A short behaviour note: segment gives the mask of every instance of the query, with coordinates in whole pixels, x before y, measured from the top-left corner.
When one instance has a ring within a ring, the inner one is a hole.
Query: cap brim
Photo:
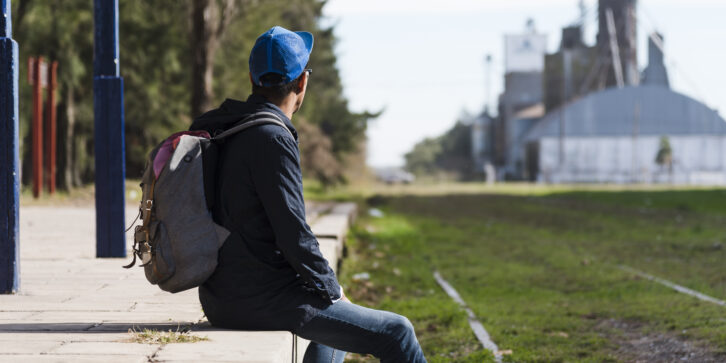
[[[301,37],[305,44],[306,50],[307,48],[308,53],[311,53],[313,46],[314,40],[313,36],[310,32],[300,31],[296,31],[295,33]]]

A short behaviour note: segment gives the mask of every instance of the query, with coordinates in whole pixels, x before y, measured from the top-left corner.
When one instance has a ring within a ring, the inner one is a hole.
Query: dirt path
[[[716,353],[705,347],[687,341],[671,333],[645,333],[642,324],[622,321],[614,319],[602,320],[598,325],[597,329],[610,334],[612,339],[619,347],[614,353],[620,359],[627,362],[687,362],[716,363],[726,361],[726,353]]]

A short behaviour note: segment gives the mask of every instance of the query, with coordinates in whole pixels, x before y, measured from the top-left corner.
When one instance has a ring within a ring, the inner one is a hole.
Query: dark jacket
[[[248,115],[261,111],[274,112],[283,121],[294,137],[278,125],[265,125],[253,127],[228,138],[221,144],[217,174],[216,195],[213,211],[214,220],[233,233],[219,251],[218,265],[213,275],[199,289],[200,300],[208,319],[213,325],[230,328],[264,330],[293,330],[301,326],[334,300],[340,298],[340,287],[334,273],[319,250],[319,244],[306,222],[296,129],[280,109],[261,96],[253,95],[245,102],[228,99],[217,109],[208,112],[193,121],[190,130],[207,130],[213,135],[231,127]]]

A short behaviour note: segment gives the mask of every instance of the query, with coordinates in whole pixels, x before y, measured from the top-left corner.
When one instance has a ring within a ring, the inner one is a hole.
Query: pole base
[[[122,77],[106,76],[99,76],[94,79],[94,111],[95,125],[94,136],[95,158],[95,194],[96,216],[96,257],[126,257],[125,220],[125,169],[123,83]]]

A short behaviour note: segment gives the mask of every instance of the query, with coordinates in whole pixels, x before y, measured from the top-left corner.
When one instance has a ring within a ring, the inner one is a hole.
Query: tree
[[[332,143],[329,137],[324,134],[318,127],[308,122],[303,118],[298,118],[296,121],[297,130],[299,135],[299,142],[301,162],[301,168],[306,171],[309,176],[313,177],[319,181],[325,186],[334,184],[339,181],[341,168],[341,164],[335,157],[332,151]]]
[[[124,78],[125,88],[126,172],[128,178],[141,178],[149,150],[172,132],[187,129],[192,120],[189,111],[191,65],[189,61],[189,30],[186,21],[189,17],[189,3],[175,0],[165,0],[145,1],[120,1],[119,18],[121,74]]]
[[[310,30],[317,40],[309,65],[315,69],[303,107],[293,121],[300,129],[304,174],[330,184],[344,181],[350,160],[363,160],[349,155],[364,152],[366,122],[376,114],[350,112],[337,71],[332,28],[323,28],[319,25],[324,2],[319,0],[155,0],[126,0],[119,3],[119,18],[121,74],[125,81],[126,158],[127,178],[139,178],[144,167],[148,151],[172,132],[188,128],[193,118],[222,101],[226,97],[245,99],[250,92],[247,57],[256,37],[275,24],[294,30]],[[15,39],[20,43],[20,57],[23,61],[32,55],[58,61],[58,179],[65,189],[93,181],[94,172],[93,147],[93,5],[88,0],[65,0],[43,1],[13,1]],[[32,111],[30,101],[31,89],[27,82],[20,81],[20,123],[23,170],[28,171],[30,158],[29,135]],[[27,77],[27,62],[19,63],[21,81]],[[23,180],[27,185],[29,172],[23,172]]]
[[[407,170],[417,175],[430,175],[436,172],[438,168],[436,163],[437,159],[441,153],[442,148],[440,139],[436,138],[427,138],[414,145],[413,149],[404,156]]]
[[[667,168],[669,175],[672,175],[673,169],[673,158],[672,149],[669,140],[668,136],[662,136],[660,140],[659,149],[656,156],[655,162],[663,169],[664,167]]]
[[[350,158],[350,154],[365,153],[365,133],[368,121],[377,117],[381,112],[351,112],[345,98],[334,51],[335,39],[333,28],[319,26],[325,1],[315,0],[268,0],[245,3],[241,12],[229,25],[215,61],[215,78],[225,81],[213,83],[217,102],[222,102],[221,96],[244,99],[251,91],[247,70],[249,53],[257,36],[268,30],[272,25],[279,25],[291,30],[304,30],[312,32],[315,39],[314,48],[307,67],[314,70],[309,83],[305,101],[301,109],[295,116],[293,123],[297,126],[303,119],[307,122],[300,132],[303,172],[306,176],[315,178],[326,184],[345,182],[345,172],[355,168],[365,168],[358,158]],[[308,131],[313,139],[321,140],[318,133],[330,141],[330,147],[322,147],[302,141],[308,137]],[[335,159],[337,163],[305,160],[324,151]],[[305,152],[310,147],[316,148],[315,152]]]
[[[33,1],[13,2],[14,9],[13,14],[16,40],[20,43],[20,59],[24,60],[32,56],[43,56],[49,61],[55,60],[59,61],[58,78],[58,160],[57,177],[60,189],[67,189],[81,184],[84,178],[92,174],[92,160],[88,157],[92,132],[92,87],[86,87],[92,83],[93,31],[92,3],[84,0],[62,0],[64,1],[41,2]],[[31,103],[21,101],[30,99],[31,90],[27,82],[20,81],[21,110],[20,118],[22,144],[23,174],[23,182],[28,184],[30,155],[29,139],[23,135],[29,135],[32,114]],[[21,80],[28,74],[27,63],[21,60],[20,67]]]
[[[447,172],[456,174],[461,179],[466,179],[470,177],[472,173],[473,162],[471,158],[471,126],[458,121],[454,126],[441,136],[434,138],[427,138],[415,145],[411,152],[405,154],[406,165],[406,169],[415,174],[420,176],[425,175],[433,175],[439,172]]]
[[[192,73],[192,80],[191,113],[192,117],[200,115],[211,108],[213,99],[213,76],[215,55],[221,39],[230,23],[235,16],[238,10],[237,0],[193,0],[191,15],[192,30],[191,35]]]

